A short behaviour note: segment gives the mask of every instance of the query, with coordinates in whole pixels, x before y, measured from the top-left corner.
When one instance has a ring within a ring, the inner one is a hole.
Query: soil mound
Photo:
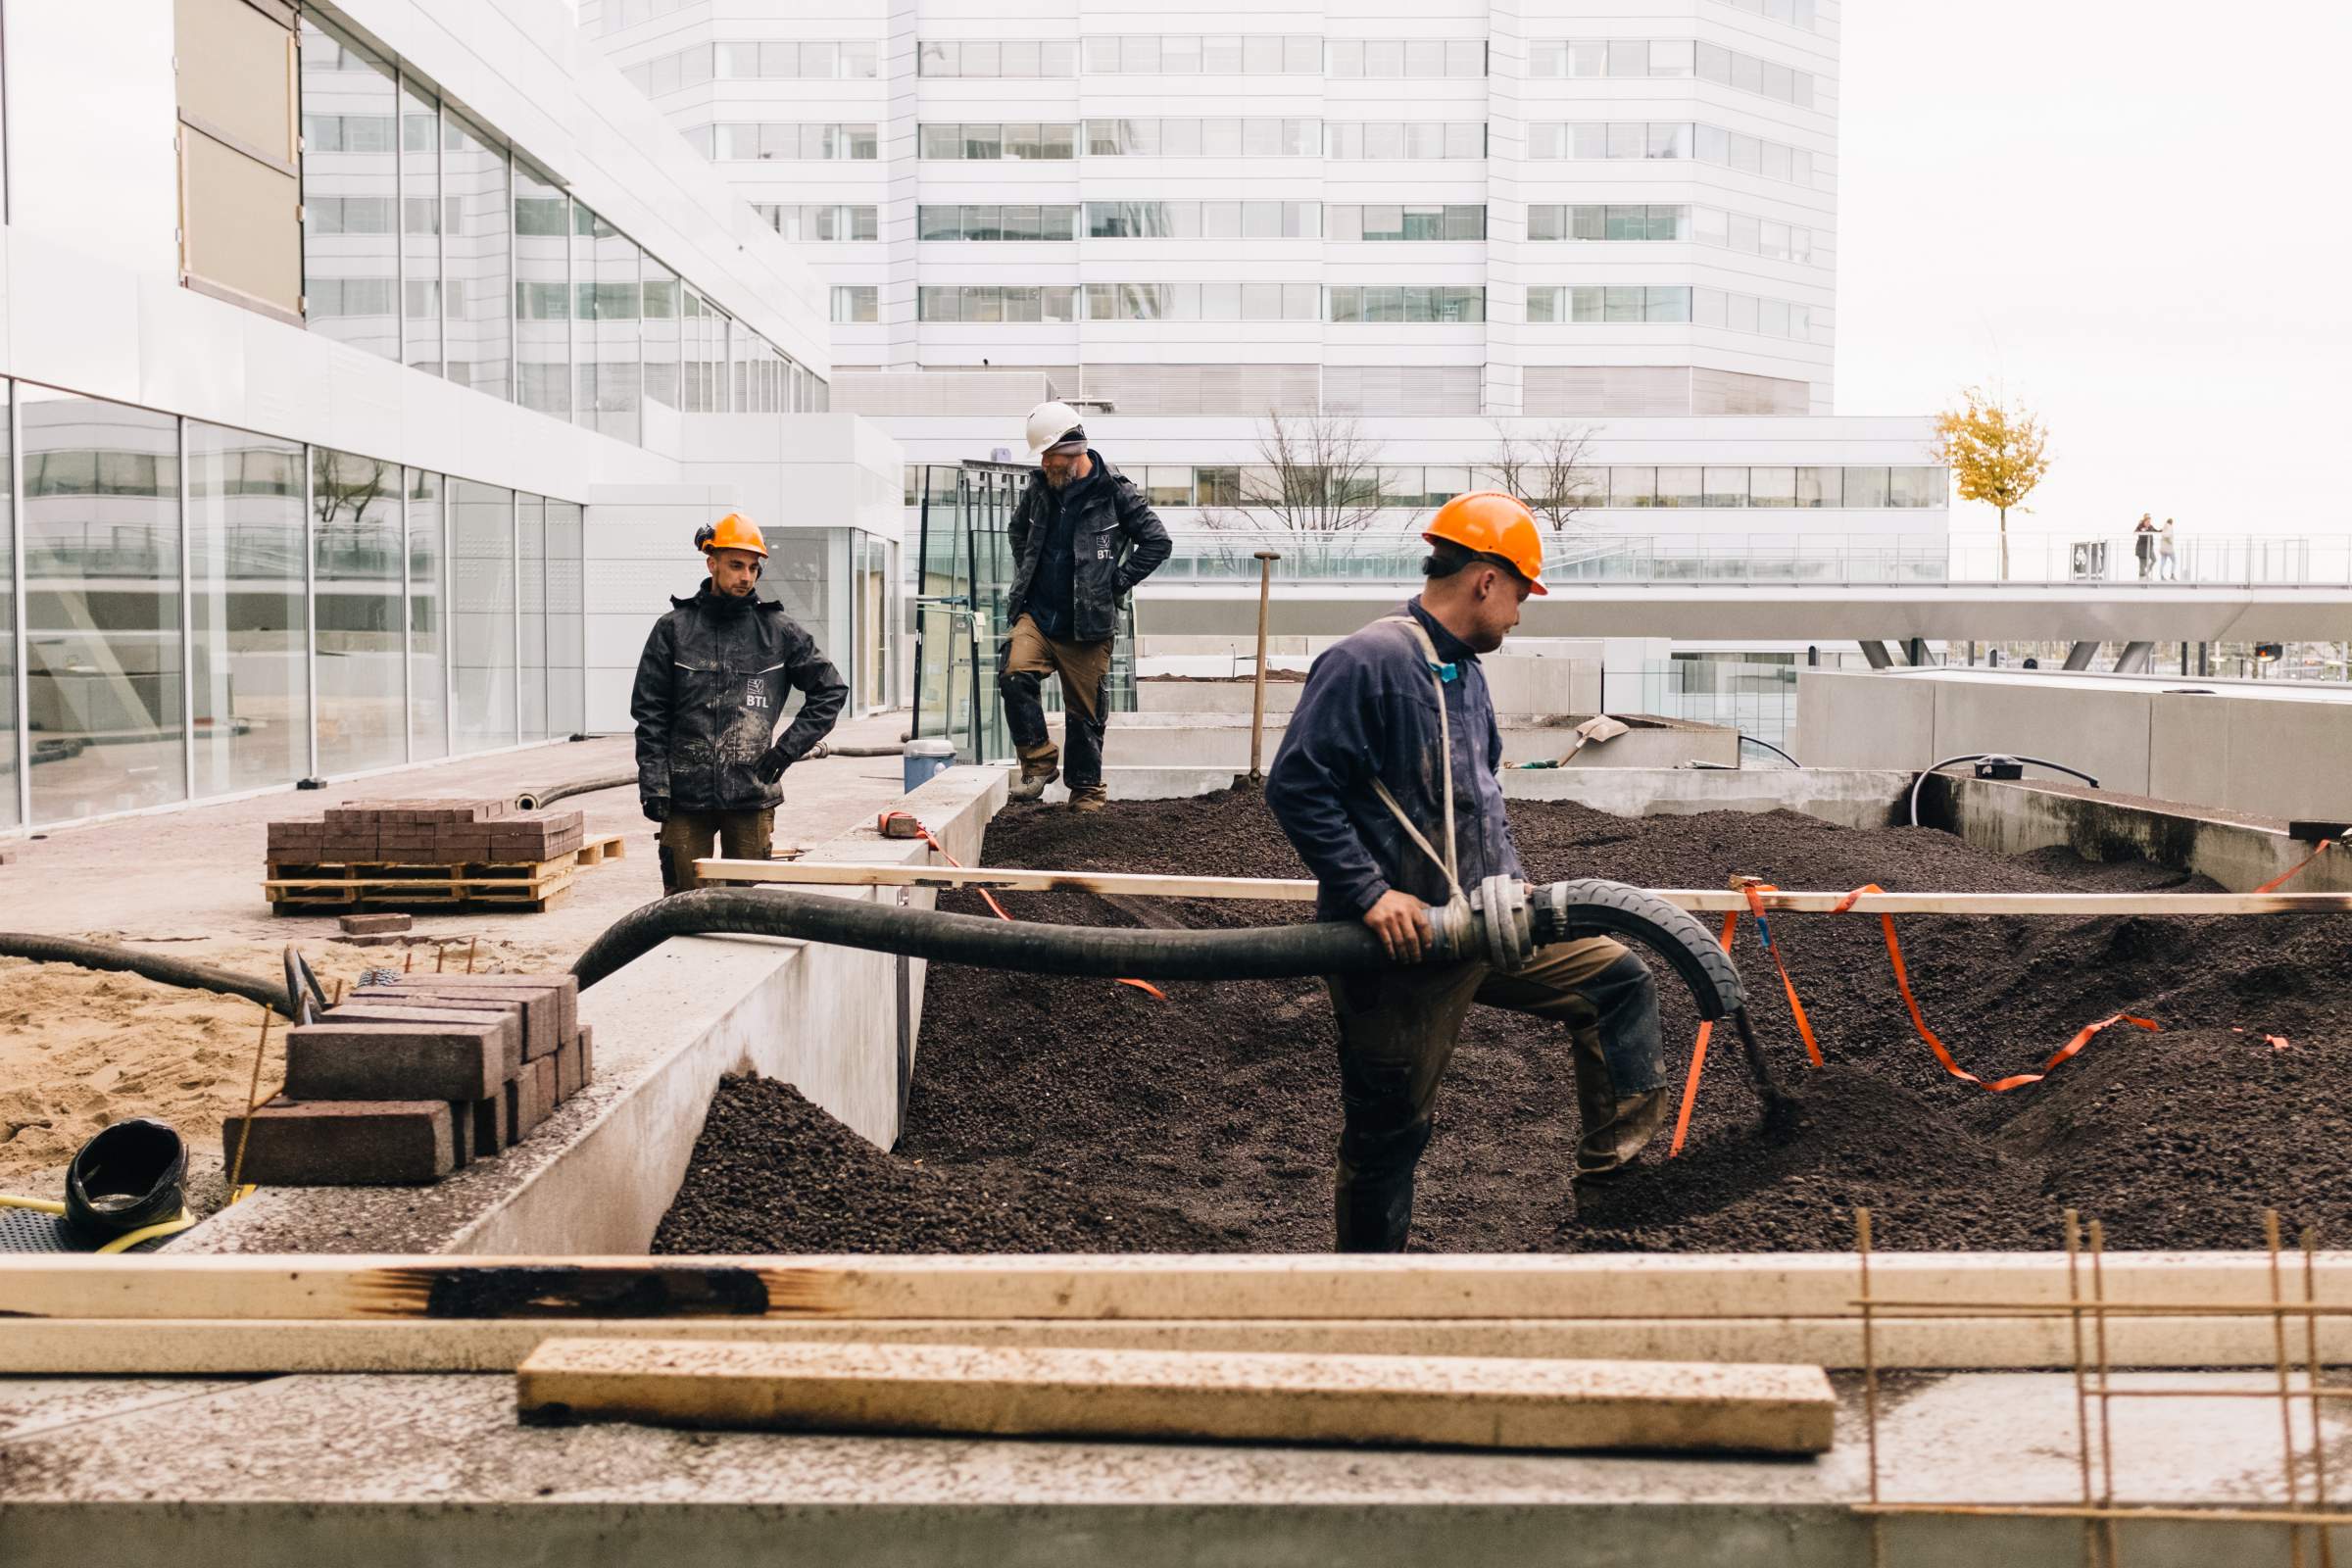
[[[1781,915],[1772,923],[1831,1066],[1811,1073],[1754,922],[1742,919],[1735,946],[1760,1036],[1807,1100],[1798,1137],[1767,1143],[1735,1047],[1711,1054],[1685,1156],[1668,1163],[1663,1134],[1629,1177],[1579,1206],[1566,1181],[1577,1132],[1573,1078],[1557,1028],[1516,1014],[1474,1008],[1443,1085],[1415,1205],[1414,1248],[1439,1251],[1845,1250],[1853,1205],[1872,1205],[1882,1247],[1926,1250],[2054,1247],[2063,1206],[2100,1217],[2118,1248],[2258,1247],[2263,1206],[2339,1236],[2351,1231],[2352,916],[1901,918],[1897,930],[1925,1016],[1965,1067],[1986,1079],[2036,1069],[2082,1026],[2121,1010],[2155,1018],[2165,1032],[2111,1028],[2040,1084],[1995,1096],[1948,1076],[1914,1032],[1892,981],[1879,921],[1863,916]],[[662,1239],[711,1250],[1324,1250],[1331,1244],[1329,1169],[1340,1121],[1330,1005],[1314,980],[1165,985],[1166,1003],[1107,981],[1052,979],[933,965],[906,1125],[896,1154],[880,1154],[770,1086],[724,1091]],[[1513,803],[1513,828],[1532,878],[1601,876],[1652,887],[1722,887],[1735,873],[1813,889],[2206,891],[2207,885],[2142,862],[2092,863],[2056,850],[2005,859],[1930,829],[1846,830],[1787,811],[1621,819],[1567,803]],[[984,855],[993,865],[1297,877],[1305,872],[1257,796],[1232,792],[1197,800],[1128,804],[1085,817],[1051,808],[1011,808],[991,824]],[[1000,895],[1016,918],[1092,925],[1138,925],[1135,902],[1054,892]],[[1234,927],[1305,919],[1298,905],[1151,900],[1152,923]],[[1662,989],[1670,1081],[1679,1095],[1696,1015],[1671,981]],[[956,893],[942,906],[982,913],[977,898]]]

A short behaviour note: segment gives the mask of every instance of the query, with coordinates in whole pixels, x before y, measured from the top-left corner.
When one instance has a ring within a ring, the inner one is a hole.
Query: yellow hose
[[[98,1253],[113,1253],[124,1251],[147,1240],[178,1233],[192,1227],[198,1220],[184,1209],[176,1218],[138,1229],[114,1239],[96,1249]]]
[[[52,1215],[61,1216],[67,1211],[63,1201],[0,1194],[0,1207],[22,1208]]]

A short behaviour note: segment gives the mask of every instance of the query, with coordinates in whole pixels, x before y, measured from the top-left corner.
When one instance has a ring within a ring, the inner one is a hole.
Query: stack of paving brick
[[[584,842],[584,814],[578,810],[531,815],[512,814],[509,803],[501,800],[421,799],[362,802],[327,809],[319,821],[271,822],[268,826],[268,859],[273,864],[354,864],[453,865],[543,861],[581,850]]]
[[[532,1132],[593,1074],[591,1032],[576,1023],[577,985],[572,976],[416,975],[362,988],[317,1022],[288,1031],[283,1092],[254,1111],[242,1178],[266,1186],[433,1183],[474,1159],[492,1157]],[[233,1162],[246,1117],[234,1116],[224,1126],[224,1156]]]

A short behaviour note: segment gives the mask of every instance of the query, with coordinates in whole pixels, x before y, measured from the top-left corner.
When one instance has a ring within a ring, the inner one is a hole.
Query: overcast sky
[[[2047,416],[2055,462],[2020,528],[2062,532],[2126,527],[2143,511],[2178,517],[2182,532],[2352,532],[2352,3],[2295,0],[2237,9],[2161,0],[2097,5],[2085,0],[1844,0],[1841,67],[1837,411],[1845,414],[1932,413],[1969,381],[2004,385]],[[1991,509],[1954,503],[1954,528],[1991,527]]]

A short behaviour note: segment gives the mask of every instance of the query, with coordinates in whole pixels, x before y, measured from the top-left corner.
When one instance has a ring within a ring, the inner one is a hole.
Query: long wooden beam
[[[998,891],[1079,891],[1102,895],[1312,903],[1316,885],[1312,880],[1086,872],[1010,868],[757,861],[714,858],[696,861],[697,877],[711,882],[839,886],[974,887]],[[1758,893],[1767,911],[1831,912],[1850,899],[1855,913],[2091,916],[2352,912],[2352,893],[2229,893],[2207,894],[2048,892],[2007,893],[1776,891]],[[1745,894],[1730,890],[1659,889],[1655,895],[1691,912],[1746,911],[1750,906]]]
[[[1396,1258],[1250,1254],[756,1256],[472,1258],[444,1255],[180,1255],[168,1251],[148,1256],[24,1255],[0,1259],[0,1337],[25,1319],[255,1319],[335,1321],[534,1318],[1215,1320],[1275,1319],[1388,1320],[1671,1318],[1692,1320],[1857,1316],[1858,1271],[1850,1254],[1472,1255]],[[1892,1253],[1873,1258],[1873,1290],[1889,1310],[2053,1310],[2075,1299],[2065,1253]],[[2107,1297],[2134,1307],[2175,1306],[2186,1314],[2255,1304],[2271,1294],[2267,1253],[2114,1253],[2103,1261]],[[2314,1279],[2332,1322],[2352,1323],[2352,1251],[2319,1252]]]

